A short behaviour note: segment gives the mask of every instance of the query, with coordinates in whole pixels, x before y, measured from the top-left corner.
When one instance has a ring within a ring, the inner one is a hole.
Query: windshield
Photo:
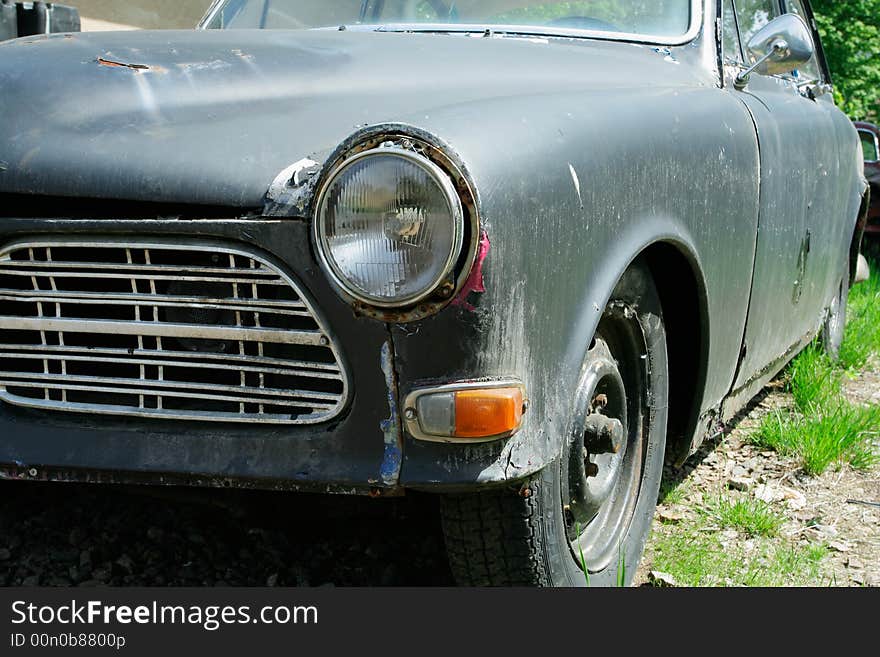
[[[699,4],[690,0],[587,0],[560,2],[516,0],[220,0],[207,15],[203,27],[210,29],[263,28],[272,29],[305,29],[364,25],[364,29],[403,30],[485,31],[488,27],[500,31],[533,34],[577,34],[581,32],[602,33],[623,38],[635,36],[665,39],[681,38],[690,31],[693,9]]]

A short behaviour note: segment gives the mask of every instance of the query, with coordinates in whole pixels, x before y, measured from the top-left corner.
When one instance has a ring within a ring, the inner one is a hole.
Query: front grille
[[[188,420],[312,424],[334,418],[347,400],[347,378],[332,339],[295,283],[275,267],[253,253],[211,244],[141,243],[134,241],[58,241],[17,243],[0,250],[0,399],[12,404],[54,410]]]

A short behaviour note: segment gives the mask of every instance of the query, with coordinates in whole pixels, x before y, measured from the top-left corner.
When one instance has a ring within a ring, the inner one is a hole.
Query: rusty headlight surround
[[[395,124],[368,128],[351,136],[328,158],[316,183],[311,212],[313,224],[312,236],[314,249],[335,291],[352,306],[357,314],[387,322],[404,323],[419,320],[438,312],[452,302],[465,285],[478,250],[480,233],[477,196],[461,160],[449,147],[428,133],[412,127]],[[405,152],[416,158],[421,158],[447,176],[460,202],[462,227],[461,246],[457,257],[439,284],[425,296],[405,305],[378,304],[358,297],[341,282],[325,258],[319,232],[319,221],[323,196],[337,174],[345,168],[352,159],[387,148],[391,152]]]

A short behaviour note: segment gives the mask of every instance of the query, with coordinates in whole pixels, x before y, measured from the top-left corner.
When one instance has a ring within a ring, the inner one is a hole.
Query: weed
[[[843,402],[832,408],[810,416],[784,415],[777,411],[764,417],[756,433],[752,435],[752,441],[760,446],[772,449],[784,455],[797,456],[805,472],[814,475],[819,475],[832,465],[839,466],[845,462],[857,469],[865,469],[879,462],[875,442],[880,432],[880,407],[862,407]]]
[[[776,536],[784,520],[768,504],[758,499],[744,498],[735,500],[722,496],[705,500],[704,511],[724,528],[733,528],[752,536]]]
[[[792,395],[797,409],[803,413],[809,413],[827,405],[836,403],[841,399],[840,386],[842,375],[840,371],[836,369],[827,354],[817,344],[812,344],[794,359],[790,367],[788,375],[788,388]]]
[[[850,291],[848,307],[848,320],[844,339],[840,349],[840,365],[848,370],[857,370],[864,367],[873,354],[880,352],[880,261],[873,261],[871,265],[871,275],[869,279],[853,287]]]

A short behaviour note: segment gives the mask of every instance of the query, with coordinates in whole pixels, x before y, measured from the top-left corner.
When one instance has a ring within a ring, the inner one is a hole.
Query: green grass
[[[861,407],[842,402],[831,409],[824,409],[818,414],[808,416],[777,413],[765,416],[757,431],[752,437],[752,442],[762,447],[772,449],[785,455],[798,457],[804,471],[812,475],[819,475],[832,466],[839,466],[846,463],[857,469],[867,469],[878,462],[877,439],[880,434],[880,407]]]
[[[723,528],[731,528],[744,533],[749,536],[759,536],[772,537],[777,535],[784,519],[778,514],[764,501],[752,498],[733,499],[723,496],[719,496],[715,498],[704,500],[705,504],[703,512],[718,523]]]
[[[873,356],[880,354],[880,263],[874,261],[870,280],[852,287],[849,298],[847,325],[838,363],[833,363],[818,344],[812,344],[793,360],[787,371],[787,387],[792,396],[795,408],[793,412],[777,413],[766,416],[751,437],[753,443],[799,459],[804,472],[817,476],[829,468],[847,463],[858,469],[867,469],[878,462],[878,437],[880,433],[880,408],[855,405],[845,399],[841,386],[845,376],[854,376],[869,363]]]
[[[664,478],[661,482],[658,498],[658,502],[669,505],[674,505],[679,504],[685,500],[688,492],[687,480],[675,481]]]
[[[880,261],[875,260],[871,262],[871,275],[869,280],[856,285],[850,290],[848,308],[848,319],[845,336],[840,351],[840,366],[850,370],[858,370],[864,367],[872,355],[880,353]]]
[[[842,372],[836,368],[830,359],[820,346],[812,344],[797,356],[790,366],[788,376],[788,388],[792,395],[796,406],[799,411],[806,414],[839,401],[841,397],[841,388]]]
[[[653,569],[670,574],[680,586],[755,586],[760,587],[783,586],[817,586],[829,583],[823,571],[823,561],[827,554],[825,545],[802,545],[786,542],[781,543],[779,538],[760,537],[747,540],[738,539],[722,543],[718,532],[707,532],[698,523],[669,533],[653,536]]]

